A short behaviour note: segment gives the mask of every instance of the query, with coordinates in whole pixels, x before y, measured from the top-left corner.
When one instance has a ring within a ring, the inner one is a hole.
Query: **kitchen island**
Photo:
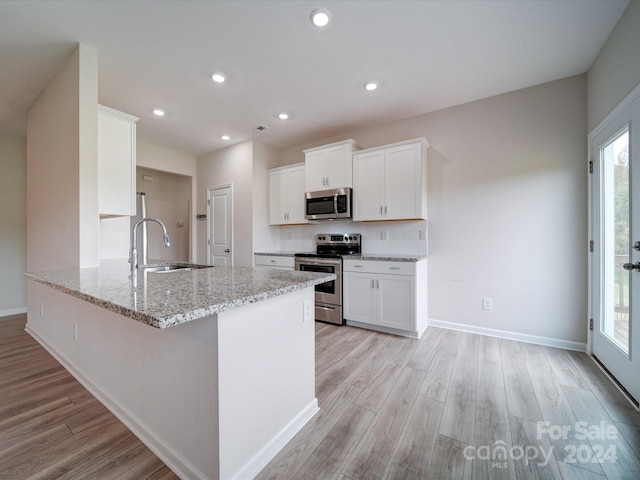
[[[216,267],[173,272],[155,273],[140,271],[132,275],[125,261],[104,261],[99,268],[28,274],[28,312],[27,331],[35,338],[181,478],[252,478],[316,412],[313,303],[315,285],[334,279],[334,275],[232,267]]]

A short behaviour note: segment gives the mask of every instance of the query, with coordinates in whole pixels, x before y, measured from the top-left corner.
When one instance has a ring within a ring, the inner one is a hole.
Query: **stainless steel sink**
[[[212,265],[204,265],[181,263],[167,263],[169,264],[153,265],[139,267],[141,271],[152,273],[165,273],[185,271],[196,270],[194,269],[212,268]]]

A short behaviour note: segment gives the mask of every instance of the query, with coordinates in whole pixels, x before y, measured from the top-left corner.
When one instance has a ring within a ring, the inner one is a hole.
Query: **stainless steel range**
[[[342,312],[342,260],[344,256],[361,254],[361,234],[316,234],[316,252],[300,253],[295,254],[295,270],[331,273],[335,273],[338,278],[334,281],[315,286],[315,320],[341,325],[344,323]]]

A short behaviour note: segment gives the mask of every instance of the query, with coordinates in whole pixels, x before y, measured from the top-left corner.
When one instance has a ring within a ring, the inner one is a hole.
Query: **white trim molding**
[[[26,306],[22,307],[10,309],[0,310],[0,318],[14,315],[23,314],[27,313],[27,309]]]
[[[452,322],[430,319],[429,322],[429,327],[433,326],[453,330],[511,340],[569,350],[585,352],[587,347],[586,343],[577,342],[566,340],[547,337],[524,334],[516,332],[500,330]]]
[[[27,325],[25,331],[30,335],[42,346],[85,388],[119,420],[173,472],[181,478],[188,478],[202,480],[206,480],[207,476],[181,454],[169,445],[151,428],[143,422],[127,408],[115,401],[85,375],[83,371],[75,365],[46,341],[35,331]]]
[[[256,477],[260,472],[281,450],[304,426],[319,410],[317,398],[315,399],[305,408],[287,425],[275,436],[252,458],[230,478],[241,479],[247,479]]]

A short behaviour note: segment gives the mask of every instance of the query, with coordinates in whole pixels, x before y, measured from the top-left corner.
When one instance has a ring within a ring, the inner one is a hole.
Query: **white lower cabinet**
[[[427,325],[426,260],[419,262],[362,261],[344,259],[343,267],[344,317],[348,324],[367,327],[413,337],[420,337]]]
[[[254,260],[255,268],[268,268],[282,270],[294,270],[294,256],[268,255],[262,255],[254,254]]]

